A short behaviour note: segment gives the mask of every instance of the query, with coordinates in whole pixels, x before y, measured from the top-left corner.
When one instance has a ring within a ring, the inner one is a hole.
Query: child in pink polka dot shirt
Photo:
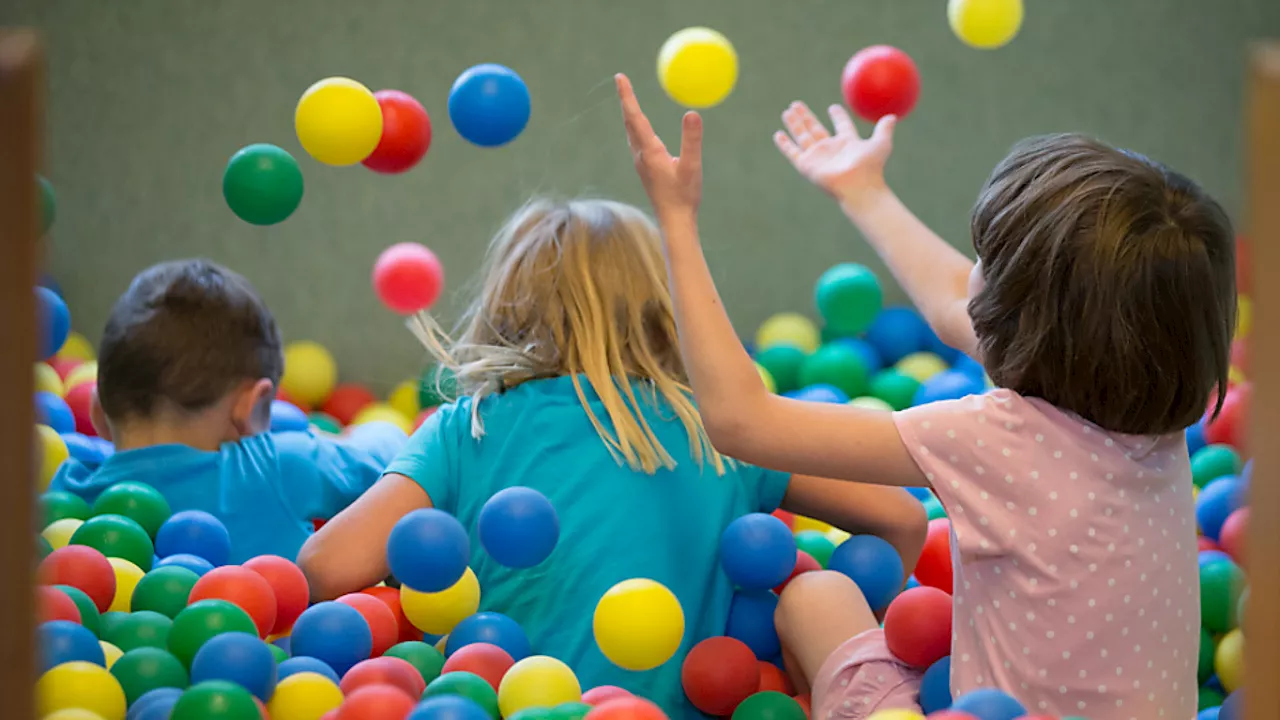
[[[848,406],[806,403],[767,393],[722,309],[700,249],[696,220],[701,188],[701,120],[686,114],[680,157],[672,159],[643,116],[625,79],[619,85],[633,156],[663,229],[684,357],[709,435],[721,452],[769,468],[863,482],[932,488],[951,517],[954,576],[951,691],[957,696],[979,688],[997,688],[1019,700],[1029,714],[1102,720],[1188,720],[1196,715],[1200,611],[1191,476],[1182,430],[1199,419],[1226,378],[1235,307],[1233,231],[1223,210],[1191,181],[1155,162],[1081,136],[1061,135],[1024,141],[999,163],[981,192],[970,223],[976,264],[930,231],[889,190],[882,173],[891,151],[894,117],[883,118],[865,140],[840,106],[831,107],[834,135],[801,103],[789,107],[775,142],[800,173],[833,196],[894,274],[942,340],[981,362],[997,390],[893,413]],[[813,718],[865,718],[884,708],[918,709],[919,671],[894,658],[859,588],[842,575],[823,572],[798,576],[783,594],[776,618],[788,666],[800,686],[812,689]]]

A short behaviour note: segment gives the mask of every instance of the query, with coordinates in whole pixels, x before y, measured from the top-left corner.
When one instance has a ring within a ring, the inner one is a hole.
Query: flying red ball
[[[874,123],[886,115],[894,115],[901,119],[911,112],[917,102],[920,92],[920,76],[914,61],[903,51],[887,45],[876,45],[864,49],[855,54],[845,66],[842,77],[842,90],[847,105],[859,116]]]

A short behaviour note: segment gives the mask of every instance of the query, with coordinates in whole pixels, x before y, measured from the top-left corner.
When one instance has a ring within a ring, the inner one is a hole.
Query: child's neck
[[[160,445],[179,444],[207,451],[217,451],[223,443],[231,439],[227,437],[227,424],[224,419],[199,415],[193,416],[176,416],[172,413],[159,413],[157,417],[131,421],[113,429],[114,443],[118,450],[128,450]]]

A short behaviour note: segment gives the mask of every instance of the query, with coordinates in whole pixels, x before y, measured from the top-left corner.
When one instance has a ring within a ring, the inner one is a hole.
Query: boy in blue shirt
[[[283,371],[281,336],[271,313],[245,278],[212,262],[197,259],[161,263],[140,273],[113,306],[103,334],[92,415],[95,428],[118,449],[98,465],[68,459],[59,470],[49,489],[73,492],[91,503],[105,488],[122,481],[143,482],[162,492],[174,511],[204,510],[225,523],[232,540],[231,562],[238,563],[266,553],[293,559],[313,529],[313,519],[329,519],[371,486],[406,440],[402,431],[388,424],[365,424],[339,441],[303,432],[268,434],[271,402]]]

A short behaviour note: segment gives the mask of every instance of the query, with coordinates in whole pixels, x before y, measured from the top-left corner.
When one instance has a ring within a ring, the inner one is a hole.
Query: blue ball
[[[873,375],[884,367],[883,361],[875,347],[865,340],[854,338],[840,338],[831,342],[853,349],[860,356],[867,370],[868,377]]]
[[[1223,524],[1233,512],[1247,504],[1247,485],[1235,476],[1226,476],[1212,481],[1202,489],[1196,500],[1195,513],[1197,522],[1204,536],[1218,542]]]
[[[533,654],[531,644],[525,632],[518,623],[507,616],[496,612],[479,612],[460,621],[449,634],[446,644],[446,655],[451,655],[458,649],[467,645],[477,643],[485,643],[498,646],[504,650],[517,662]]]
[[[879,612],[885,609],[902,588],[905,580],[904,567],[901,558],[891,544],[876,535],[856,535],[846,540],[835,549],[829,560],[827,568],[846,575],[856,583],[874,612]]]
[[[329,679],[335,684],[340,684],[340,676],[327,664],[315,657],[291,657],[279,663],[277,672],[279,681],[296,673],[307,672],[317,673]]]
[[[1247,485],[1251,482],[1254,462],[1252,458],[1246,462],[1240,476],[1243,482]]]
[[[451,122],[462,137],[472,143],[482,147],[494,147],[504,145],[517,137],[527,125],[531,111],[531,102],[528,88],[520,76],[509,68],[496,64],[481,64],[464,71],[455,81],[449,94],[448,111]]]
[[[265,642],[256,636],[239,632],[227,632],[215,636],[209,640],[198,650],[191,663],[190,676],[192,685],[209,680],[223,680],[239,685],[263,701],[269,700],[277,682],[277,665],[273,655]]]
[[[947,656],[942,658],[931,665],[924,674],[921,680],[919,699],[923,711],[928,714],[951,707],[952,697],[950,686],[951,658]]]
[[[983,383],[962,372],[954,370],[949,370],[937,374],[922,383],[913,400],[913,405],[917,406],[940,401],[960,399],[967,396],[981,394],[986,391]]]
[[[492,720],[486,710],[473,700],[459,695],[443,695],[428,698],[417,705],[404,720]]]
[[[1239,689],[1227,696],[1220,708],[1220,713],[1217,720],[1242,720],[1243,716],[1241,708],[1243,701],[1244,689]]]
[[[437,509],[430,508],[413,511],[401,518],[394,526],[387,541],[387,557],[391,572],[402,584],[421,592],[440,592],[454,585],[464,575],[470,555],[470,543],[466,530],[455,517]]]
[[[61,397],[51,392],[38,390],[35,394],[35,410],[37,422],[48,426],[60,434],[75,432],[75,417],[67,404]]]
[[[550,555],[559,538],[559,521],[556,511],[548,499],[538,491],[525,487],[510,487],[497,492],[484,504],[478,516],[477,527],[481,544],[493,559],[504,566],[515,568],[528,568],[538,565]]]
[[[927,324],[917,311],[907,307],[891,307],[882,309],[866,332],[865,338],[877,351],[885,366],[893,365],[907,355],[925,350],[928,346],[932,334]]]
[[[1228,562],[1234,564],[1234,560],[1224,552],[1219,550],[1202,550],[1198,552],[1198,567],[1203,568],[1210,564],[1218,562]]]
[[[108,456],[103,449],[97,438],[92,438],[76,432],[65,432],[60,435],[67,447],[70,457],[86,465],[95,466],[101,464]]]
[[[1221,720],[1221,708],[1215,706],[1200,711],[1196,716],[1195,720]]]
[[[55,293],[60,297],[65,296],[60,285],[55,278],[47,274],[42,274],[37,284],[41,287],[47,288]]]
[[[293,655],[317,658],[327,664],[339,675],[343,675],[352,667],[361,661],[369,658],[372,650],[372,635],[368,624],[357,610],[342,603],[327,601],[311,606],[301,614],[295,623],[291,634]]]
[[[272,644],[284,651],[288,655],[292,655],[291,646],[291,636],[285,635],[272,640]]]
[[[979,720],[1015,720],[1025,715],[1027,711],[1018,701],[1002,691],[991,688],[982,688],[968,693],[958,698],[952,706],[953,710],[966,712],[974,716]]]
[[[126,720],[169,720],[171,710],[183,693],[183,688],[161,687],[146,692],[136,700],[128,708]]]
[[[210,513],[197,510],[188,510],[173,514],[157,531],[155,542],[156,555],[166,558],[172,555],[186,553],[205,559],[215,567],[227,564],[230,558],[231,540],[229,533],[223,523]]]
[[[944,343],[931,328],[926,323],[926,337],[925,350],[933,353],[939,357],[948,365],[954,365],[962,355],[960,351]]]
[[[781,653],[780,640],[775,626],[774,617],[779,598],[771,592],[766,590],[755,591],[739,591],[735,593],[732,600],[725,634],[746,644],[754,653],[757,658],[770,658]]]
[[[270,432],[274,433],[287,432],[306,432],[309,427],[309,419],[303,411],[291,403],[280,400],[273,400],[271,405],[270,418]]]
[[[979,383],[985,385],[986,375],[985,370],[979,362],[964,354],[960,354],[953,364],[951,369],[964,374]]]
[[[1185,431],[1185,435],[1188,452],[1189,455],[1193,455],[1208,444],[1205,435],[1205,422],[1203,419],[1188,427]]]
[[[907,578],[904,590],[909,590],[918,587],[921,585],[917,578],[913,575],[911,575]]]
[[[58,665],[73,661],[83,661],[105,666],[105,656],[101,646],[92,632],[78,623],[64,620],[55,620],[40,624],[38,631],[38,638],[41,651],[39,671],[42,673]]]
[[[721,536],[719,551],[721,564],[729,578],[735,585],[747,590],[768,590],[780,584],[787,579],[794,568],[797,556],[794,536],[786,525],[779,519],[771,515],[760,513],[752,513],[740,517],[731,522]]]
[[[202,576],[214,568],[213,564],[201,557],[186,553],[178,553],[160,559],[153,563],[153,568],[169,566],[176,566],[185,568],[195,572],[198,576]]]
[[[831,403],[838,404],[847,403],[850,399],[846,393],[832,385],[824,384],[815,384],[802,389],[785,393],[784,397],[810,402]]]
[[[37,320],[41,329],[39,337],[39,351],[41,360],[49,360],[63,347],[70,332],[71,322],[69,309],[61,297],[51,289],[44,287],[36,287]]]
[[[934,497],[932,491],[926,487],[907,487],[907,491],[917,499],[921,501],[925,501]]]

